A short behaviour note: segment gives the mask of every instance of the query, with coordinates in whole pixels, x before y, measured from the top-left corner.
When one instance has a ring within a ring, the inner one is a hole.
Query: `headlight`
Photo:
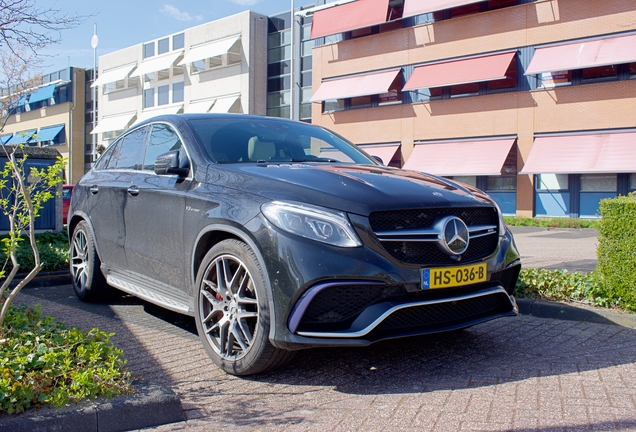
[[[274,201],[262,205],[261,209],[267,220],[279,228],[290,233],[327,244],[342,247],[358,247],[362,244],[350,223],[347,216],[343,213],[315,206],[297,203]]]

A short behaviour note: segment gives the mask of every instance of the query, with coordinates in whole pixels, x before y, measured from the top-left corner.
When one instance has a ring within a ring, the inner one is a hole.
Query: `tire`
[[[290,361],[295,352],[275,348],[269,341],[270,320],[269,305],[269,294],[262,267],[251,247],[240,241],[231,239],[216,244],[204,257],[197,276],[197,299],[195,319],[199,336],[207,353],[216,365],[229,374],[241,376],[255,374],[279,367]]]
[[[72,277],[72,284],[77,297],[86,302],[93,302],[106,299],[113,291],[107,284],[100,268],[101,262],[97,253],[93,235],[86,221],[80,221],[74,229],[71,239],[69,252],[70,270]]]

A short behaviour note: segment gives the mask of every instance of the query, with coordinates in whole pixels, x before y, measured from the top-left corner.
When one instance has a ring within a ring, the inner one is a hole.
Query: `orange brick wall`
[[[515,92],[354,110],[322,114],[320,104],[312,104],[312,122],[333,129],[357,144],[401,142],[403,160],[407,160],[413,148],[413,142],[423,140],[505,135],[517,135],[519,151],[518,168],[522,168],[532,146],[535,133],[630,128],[636,128],[636,80],[631,80],[522,92]],[[428,24],[318,47],[313,49],[313,89],[317,88],[323,78],[333,77],[531,45],[636,30],[636,3],[630,0],[547,0]],[[533,211],[533,189],[531,176],[519,175],[517,190],[517,214],[531,216]]]

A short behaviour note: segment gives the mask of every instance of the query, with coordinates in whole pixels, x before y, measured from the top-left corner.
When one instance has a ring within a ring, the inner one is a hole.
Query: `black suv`
[[[251,375],[286,363],[297,349],[320,346],[364,346],[382,339],[459,329],[502,316],[516,316],[517,308],[512,294],[520,268],[519,253],[494,201],[478,189],[430,175],[387,167],[338,135],[323,128],[282,119],[242,115],[186,114],[160,116],[134,126],[110,145],[91,170],[75,185],[69,216],[71,267],[75,292],[85,302],[102,298],[112,287],[174,311],[194,316],[201,341],[213,361],[229,374]]]

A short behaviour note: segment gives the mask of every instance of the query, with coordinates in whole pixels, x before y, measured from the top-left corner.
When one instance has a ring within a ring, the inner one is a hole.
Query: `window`
[[[154,88],[144,89],[144,93],[143,108],[149,108],[154,106]]]
[[[173,77],[180,76],[184,74],[184,66],[174,66],[173,65],[172,70]]]
[[[183,49],[185,45],[184,42],[184,33],[183,33],[172,36],[172,40],[173,46],[173,50],[182,49]]]
[[[154,170],[154,164],[157,157],[162,154],[170,151],[180,149],[182,144],[180,139],[176,132],[169,126],[165,124],[153,124],[144,161],[143,168],[145,170]]]
[[[310,120],[312,115],[312,104],[310,103],[305,103],[300,105],[300,119],[303,120]]]
[[[174,103],[183,102],[184,100],[184,84],[185,83],[182,82],[178,83],[174,83],[173,85],[173,89],[172,102]]]
[[[103,94],[108,94],[113,92],[132,88],[136,88],[139,84],[139,77],[128,77],[117,81],[108,83],[103,86]]]
[[[143,59],[151,57],[155,55],[155,46],[154,42],[150,42],[152,43],[147,43],[143,45]]]
[[[282,77],[268,79],[267,90],[269,92],[277,92],[282,90],[286,90],[290,89],[290,76],[280,76]]]
[[[536,176],[536,190],[569,190],[569,176],[566,174],[540,174]]]
[[[267,98],[267,103],[268,107],[275,107],[287,105],[290,105],[290,91],[284,91],[278,92],[268,94]]]
[[[323,112],[330,112],[343,111],[345,108],[345,100],[343,99],[339,99],[335,100],[328,100],[324,101],[323,110]]]
[[[358,97],[350,98],[350,107],[355,108],[364,108],[371,107],[372,105],[372,96],[360,96],[362,97]]]
[[[123,137],[118,145],[118,149],[114,152],[108,164],[108,169],[140,169],[142,165],[146,144],[147,127],[142,127],[129,133]]]
[[[618,79],[618,67],[615,65],[611,65],[607,66],[604,66],[588,68],[581,69],[581,78],[582,82],[604,80],[613,80]]]
[[[155,81],[155,75],[153,71],[152,73],[150,73],[144,74],[144,82],[146,83],[150,83]]]
[[[636,174],[634,173],[633,173],[629,175],[629,190],[632,191],[636,191]]]
[[[291,31],[289,30],[279,32],[273,33],[268,34],[268,47],[269,49],[291,44]],[[309,30],[312,28],[309,26]]]
[[[516,176],[487,176],[486,192],[507,191],[516,191]]]
[[[478,83],[473,83],[469,84],[462,84],[458,85],[450,86],[450,98],[470,96],[479,94],[479,90],[480,84]]]
[[[310,100],[312,96],[312,87],[305,87],[301,89],[300,100],[302,102],[310,102]]]
[[[165,38],[160,40],[157,42],[157,54],[161,54],[165,53],[169,51],[169,38]]]
[[[194,73],[203,72],[206,68],[206,64],[205,60],[198,60],[191,63],[192,67],[192,72]]]
[[[160,105],[165,105],[169,104],[169,90],[170,86],[168,85],[164,85],[166,86],[161,86],[157,88],[157,105],[162,106]]]
[[[474,187],[477,187],[477,176],[453,176],[448,178],[467,184]]]
[[[580,176],[580,188],[581,192],[617,192],[617,176],[614,174],[584,174]]]
[[[268,50],[268,63],[272,63],[279,62],[285,60],[289,60],[291,57],[291,46],[287,45],[289,46],[285,46]]]
[[[287,119],[291,118],[290,115],[290,108],[291,107],[287,106],[286,107],[282,107],[270,108],[267,109],[267,116],[274,117],[287,118]]]

